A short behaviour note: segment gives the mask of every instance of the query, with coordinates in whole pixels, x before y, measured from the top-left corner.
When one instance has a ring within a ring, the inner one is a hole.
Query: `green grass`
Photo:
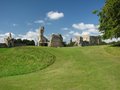
[[[0,49],[0,77],[9,76],[24,74],[37,71],[43,69],[52,64],[55,60],[55,56],[41,49],[42,50],[37,50],[37,48],[29,47],[19,47],[15,48],[6,49],[8,48],[6,48]]]
[[[39,47],[24,47],[12,48],[4,49],[0,48],[0,76],[1,74],[0,83],[0,90],[120,90],[120,49],[119,47],[99,46],[91,46],[89,47],[83,47],[63,48],[59,48]],[[12,65],[16,63],[16,66]],[[44,64],[46,68],[44,68],[43,70]],[[18,68],[22,66],[23,64],[22,68]],[[21,74],[22,75],[17,75],[17,74]],[[14,71],[13,69],[14,66]]]

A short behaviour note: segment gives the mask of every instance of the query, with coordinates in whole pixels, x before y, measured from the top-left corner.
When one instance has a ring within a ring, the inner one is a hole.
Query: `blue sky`
[[[38,28],[43,25],[45,26],[45,34],[48,38],[52,33],[60,33],[63,35],[64,39],[64,40],[68,40],[70,38],[76,36],[74,35],[79,35],[83,34],[88,33],[92,35],[98,35],[97,28],[97,26],[99,23],[98,17],[96,15],[92,14],[92,11],[98,9],[98,10],[103,7],[104,3],[105,0],[0,0],[0,38],[2,38],[9,34],[8,33],[8,32],[12,32],[14,37],[19,38],[25,38],[32,39],[36,37],[34,37],[37,33]]]

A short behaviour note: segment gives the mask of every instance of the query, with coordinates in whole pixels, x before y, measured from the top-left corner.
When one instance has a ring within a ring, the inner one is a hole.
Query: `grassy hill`
[[[83,47],[63,48],[59,48],[39,47],[27,47],[7,48],[0,48],[0,90],[120,90],[120,49],[119,47],[99,46],[91,46],[89,47]]]
[[[1,69],[0,73],[0,77],[8,76],[19,75],[28,73],[37,71],[45,68],[53,63],[54,63],[55,59],[55,56],[49,53],[50,52],[45,52],[45,51],[41,49],[42,50],[37,50],[37,48],[29,47],[18,47],[16,48],[9,48],[0,49],[0,71]]]

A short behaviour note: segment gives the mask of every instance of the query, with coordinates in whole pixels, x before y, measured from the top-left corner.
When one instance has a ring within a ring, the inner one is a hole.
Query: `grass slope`
[[[24,74],[37,71],[47,67],[48,66],[52,64],[55,60],[55,59],[54,55],[50,54],[51,53],[45,52],[45,51],[41,49],[42,50],[37,50],[37,48],[29,47],[19,47],[15,48],[6,49],[8,48],[6,48],[0,49],[0,77],[9,76]]]
[[[47,53],[48,52],[56,57],[56,61],[53,64],[46,68],[42,70],[40,70],[36,72],[31,73],[22,75],[11,76],[5,77],[1,77],[0,80],[0,90],[120,90],[120,48],[118,47],[99,46],[96,46],[92,47],[85,47],[65,48],[48,48],[42,47],[44,48],[39,47],[29,47],[30,50],[32,48],[33,52],[40,52],[41,50],[41,56],[44,56],[45,53],[42,53],[43,51]],[[3,54],[7,54],[12,51],[6,48],[4,52],[4,50],[0,49],[0,59],[2,60],[1,58]],[[20,52],[17,52],[18,48],[14,48],[13,47],[12,52],[17,55]],[[21,53],[28,47],[21,47]],[[36,53],[30,53],[30,55],[32,55],[37,56]],[[46,56],[44,60],[48,59]],[[10,60],[13,60],[11,57]],[[23,54],[25,54],[24,51]],[[2,65],[1,62],[0,65]],[[26,71],[28,71],[27,68]],[[0,72],[1,74],[1,70]]]

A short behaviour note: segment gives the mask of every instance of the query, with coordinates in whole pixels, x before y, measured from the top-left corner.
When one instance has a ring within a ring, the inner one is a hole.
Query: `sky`
[[[93,35],[95,36],[101,34],[98,32],[99,18],[99,17],[91,12],[94,10],[100,10],[104,5],[105,0],[0,0],[0,43],[4,42],[4,38],[8,36],[8,32],[9,34],[11,32],[14,38],[18,38],[25,39],[33,40],[37,41],[38,37],[38,31],[41,26],[45,26],[45,30],[44,35],[49,39],[51,34],[56,33],[54,34],[60,33],[58,34],[62,34],[64,41],[68,41],[76,36],[81,35],[81,36],[85,34]]]

